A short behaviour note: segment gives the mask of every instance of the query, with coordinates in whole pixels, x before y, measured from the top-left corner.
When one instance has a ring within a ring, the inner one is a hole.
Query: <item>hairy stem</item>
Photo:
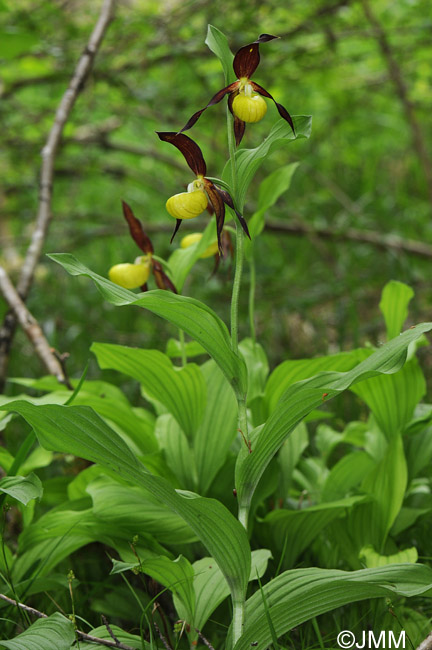
[[[251,338],[255,348],[256,338],[255,321],[254,317],[255,305],[256,274],[253,242],[252,241],[251,250],[250,261],[249,265],[250,271],[249,299],[248,306],[249,315],[250,331]]]
[[[184,368],[187,364],[187,359],[185,343],[185,339],[184,332],[183,330],[179,328],[179,340],[180,342],[181,354],[182,365]]]

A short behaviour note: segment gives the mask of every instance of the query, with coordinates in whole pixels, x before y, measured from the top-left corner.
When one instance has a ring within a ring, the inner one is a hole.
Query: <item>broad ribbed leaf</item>
[[[306,138],[310,137],[312,118],[309,116],[293,116],[293,121],[295,128],[295,135],[287,122],[281,118],[275,123],[266,139],[257,147],[253,149],[241,149],[236,154],[237,184],[237,209],[243,210],[247,190],[257,171],[264,161],[274,150],[295,139]],[[228,161],[223,173],[223,179],[228,181],[231,177],[231,165]]]
[[[259,188],[258,203],[257,210],[248,221],[248,227],[250,235],[252,239],[260,234],[264,228],[265,224],[264,216],[267,210],[275,204],[282,194],[288,190],[291,184],[293,175],[299,164],[300,163],[296,162],[279,168],[266,177],[261,183]],[[250,247],[249,240],[245,240],[246,251]]]
[[[322,501],[331,502],[344,497],[355,487],[360,484],[364,477],[372,471],[377,463],[364,451],[356,451],[346,455],[333,466],[324,484],[321,495]]]
[[[159,417],[156,423],[155,434],[159,442],[160,447],[163,452],[166,463],[178,481],[178,486],[184,489],[193,490],[197,488],[197,474],[193,452],[189,446],[188,441],[185,435],[177,422],[171,414],[164,414]]]
[[[233,64],[233,60],[234,56],[231,51],[226,36],[221,31],[212,25],[209,24],[205,43],[209,48],[219,59],[223,68],[225,79],[225,85],[229,84],[234,79]]]
[[[328,401],[355,383],[379,374],[397,372],[404,364],[409,344],[417,339],[424,333],[432,329],[432,323],[425,323],[416,326],[376,350],[373,354],[346,373],[324,373],[292,385],[285,392],[276,409],[259,432],[252,435],[252,454],[242,449],[239,455],[236,467],[236,485],[240,509],[247,509],[259,480],[268,464],[285,439],[298,423],[309,413],[323,403],[323,400]]]
[[[142,384],[145,395],[162,403],[175,418],[184,432],[189,437],[193,437],[201,420],[206,398],[206,386],[199,367],[194,364],[189,364],[185,367],[175,369],[167,356],[156,350],[146,350],[104,343],[94,343],[91,348],[97,358],[99,366],[103,369],[114,369],[134,378]]]
[[[0,480],[0,492],[4,493],[22,503],[25,505],[31,500],[41,498],[43,494],[43,489],[42,482],[33,472],[27,476],[17,476],[5,477]]]
[[[366,476],[362,486],[365,491],[374,498],[367,516],[367,528],[370,532],[369,540],[380,552],[389,531],[395,520],[401,508],[403,501],[407,484],[407,469],[402,440],[399,435],[391,441],[384,457],[377,466],[370,474]]]
[[[195,614],[193,620],[186,618],[187,612],[176,597],[174,600],[179,617],[184,619],[194,627],[202,631],[203,627],[217,607],[229,596],[229,591],[223,575],[217,565],[212,558],[206,557],[199,560],[193,563],[194,574],[195,574],[193,582],[195,597]],[[251,567],[249,580],[252,581],[263,576],[267,568],[268,561],[272,555],[268,549],[260,549],[252,552]]]
[[[131,567],[126,565],[126,568],[134,568],[149,576],[171,591],[176,598],[180,600],[187,613],[187,621],[193,621],[195,606],[195,596],[193,583],[194,577],[194,569],[188,560],[181,555],[173,561],[165,556],[160,556],[136,563]],[[111,574],[118,573],[125,570],[124,565],[126,564],[113,559],[113,567]],[[222,575],[223,582],[227,588],[225,580]],[[213,564],[217,567],[216,563]]]
[[[210,245],[217,240],[216,230],[212,219],[205,229],[199,242],[187,248],[178,248],[170,255],[168,263],[173,281],[177,291],[181,293],[185,281],[189,273],[197,261]],[[206,273],[208,278],[211,273],[212,265],[211,260]]]
[[[310,359],[288,360],[283,362],[274,369],[267,382],[265,390],[265,401],[269,414],[275,409],[278,402],[285,391],[293,384],[316,375],[325,371],[333,371],[344,372],[350,370],[372,353],[368,350],[359,349],[348,352],[344,352],[332,355]]]
[[[360,552],[360,559],[363,561],[367,568],[371,568],[380,567],[392,564],[411,563],[416,563],[418,559],[418,553],[415,547],[408,548],[388,556],[377,553],[371,544],[362,548]]]
[[[241,525],[222,504],[213,499],[207,499],[192,493],[181,494],[175,491],[165,479],[150,474],[131,452],[125,442],[93,411],[87,407],[47,405],[37,406],[22,401],[12,403],[0,408],[21,414],[33,428],[42,446],[50,450],[73,454],[104,466],[127,481],[146,488],[157,498],[182,517],[191,527],[216,560],[228,583],[234,601],[241,601],[244,597],[250,570],[250,550],[245,530]]]
[[[237,434],[237,420],[238,408],[233,390],[213,360],[202,365],[201,370],[207,385],[207,402],[203,419],[194,440],[194,449],[196,466],[198,474],[199,492],[205,495],[218,472],[225,462],[230,447]]]
[[[152,650],[152,646],[141,638],[140,636],[126,632],[117,626],[110,623],[110,627],[114,635],[119,642],[136,650]],[[113,640],[106,626],[104,625],[89,631],[88,633],[92,636],[108,641],[112,642]],[[94,650],[97,648],[103,648],[103,645],[98,645],[94,642],[88,642],[80,641],[79,650]],[[77,646],[75,643],[70,650],[78,650]]]
[[[424,565],[408,564],[401,564],[350,572],[312,568],[289,570],[271,581],[262,588],[273,626],[278,637],[313,617],[350,603],[382,597],[392,598],[396,595],[409,597],[430,594],[432,581],[432,569]],[[235,650],[250,650],[252,644],[258,650],[266,650],[272,642],[272,638],[263,602],[263,595],[258,591],[246,602],[246,618],[245,631],[235,646]]]
[[[230,336],[227,327],[219,317],[208,307],[203,303],[194,299],[177,295],[167,291],[157,290],[141,294],[136,294],[112,283],[105,278],[93,272],[69,254],[56,254],[48,256],[61,265],[72,275],[79,276],[86,276],[93,280],[102,294],[110,303],[118,306],[127,305],[136,305],[145,308],[180,328],[201,344],[214,359],[235,389],[242,393],[246,392],[247,379],[245,366],[242,359],[232,351]]]
[[[60,613],[56,612],[50,617],[39,619],[21,634],[11,640],[0,640],[0,647],[9,650],[70,650],[71,645],[75,639],[75,635],[73,625],[71,621]]]
[[[402,431],[411,419],[415,408],[426,391],[426,383],[417,359],[414,357],[406,363],[403,369],[397,374],[374,377],[362,382],[350,389],[366,403],[371,410],[378,425],[388,439],[392,439]]]
[[[408,315],[408,305],[414,295],[413,289],[407,285],[398,281],[392,280],[386,284],[382,292],[381,300],[379,306],[385,320],[387,331],[387,336],[389,340],[399,335],[402,329],[404,323]]]
[[[248,373],[248,392],[247,397],[248,403],[263,393],[265,384],[269,371],[269,365],[265,351],[259,343],[254,343],[252,339],[248,338],[241,341],[239,345],[239,349],[245,361]]]
[[[342,517],[359,502],[364,500],[364,496],[356,496],[329,503],[320,504],[299,510],[288,510],[284,509],[274,510],[267,514],[257,527],[257,530],[261,543],[275,550],[275,556],[278,557],[284,550],[284,567],[289,568],[293,566],[299,556],[316,538],[319,533],[332,521],[336,518]]]

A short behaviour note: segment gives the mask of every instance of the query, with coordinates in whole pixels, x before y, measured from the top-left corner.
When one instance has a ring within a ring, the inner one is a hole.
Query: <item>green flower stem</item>
[[[233,601],[233,607],[232,630],[232,636],[233,642],[233,648],[242,635],[243,631],[244,619],[244,601]]]
[[[243,268],[244,250],[244,234],[241,226],[237,223],[236,232],[236,248],[235,271],[232,293],[231,308],[231,331],[232,349],[237,355],[238,351],[238,305]]]
[[[251,246],[250,264],[249,262],[250,270],[249,302],[248,305],[249,312],[250,334],[253,342],[254,348],[256,341],[256,335],[254,315],[255,305],[256,276],[256,271],[254,253],[254,246],[252,241]]]

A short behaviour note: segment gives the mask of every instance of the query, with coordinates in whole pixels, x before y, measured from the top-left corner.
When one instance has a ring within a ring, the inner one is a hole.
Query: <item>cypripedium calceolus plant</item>
[[[172,241],[180,226],[183,219],[190,219],[198,216],[207,208],[209,201],[216,215],[216,221],[219,253],[223,256],[223,249],[221,236],[225,219],[225,204],[229,206],[235,213],[245,233],[250,236],[246,222],[242,216],[235,208],[233,200],[228,192],[216,186],[213,181],[205,177],[207,172],[206,164],[199,146],[190,138],[184,134],[172,132],[156,132],[160,139],[173,145],[181,151],[189,167],[196,176],[196,180],[190,183],[187,192],[183,192],[170,197],[166,203],[167,212],[176,219],[176,225],[171,240]]]
[[[228,107],[234,118],[234,130],[237,147],[243,138],[246,123],[256,123],[264,117],[267,111],[267,106],[262,96],[270,99],[274,102],[281,117],[287,121],[295,134],[294,124],[291,117],[287,110],[273,98],[267,90],[255,82],[250,80],[260,61],[259,44],[270,41],[279,37],[268,34],[261,34],[257,40],[239,49],[236,54],[233,61],[233,67],[237,80],[217,92],[205,107],[193,114],[185,126],[181,129],[180,133],[190,129],[197,121],[203,112],[209,107],[218,103],[228,94]]]
[[[109,271],[109,279],[116,284],[127,289],[131,289],[140,288],[143,292],[148,290],[147,281],[152,272],[158,288],[168,290],[177,293],[175,286],[163,270],[161,263],[154,258],[154,251],[152,243],[150,239],[146,234],[140,221],[135,217],[131,208],[127,203],[122,202],[124,216],[128,224],[131,236],[135,242],[144,254],[138,257],[133,264],[129,263],[121,263],[113,266]]]

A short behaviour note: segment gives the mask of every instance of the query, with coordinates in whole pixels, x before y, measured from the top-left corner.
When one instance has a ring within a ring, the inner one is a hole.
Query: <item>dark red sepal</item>
[[[190,129],[198,120],[201,115],[207,108],[220,102],[226,94],[231,93],[238,88],[239,82],[235,81],[226,87],[218,91],[204,108],[196,112],[192,116],[183,128],[178,132],[181,133]]]
[[[156,260],[152,259],[152,263],[153,273],[158,288],[164,290],[169,290],[173,292],[173,293],[177,293],[175,286],[163,270],[162,265]]]
[[[122,201],[123,213],[128,224],[131,236],[140,249],[146,254],[153,253],[154,251],[151,241],[144,231],[141,222],[135,217],[131,208],[126,202]]]
[[[177,219],[176,221],[176,225],[170,240],[170,244],[173,242],[174,238],[180,227],[182,223],[182,221],[181,219]]]
[[[219,192],[219,190],[212,182],[207,179],[204,179],[205,184],[205,188],[216,215],[216,219],[217,233],[219,253],[222,257],[223,253],[221,238],[221,234],[223,229],[225,217],[225,204],[223,198]]]
[[[236,209],[233,202],[232,198],[228,192],[220,188],[216,188],[218,192],[221,196],[223,200],[235,213],[245,233],[250,240],[250,236],[247,224],[244,218]]]
[[[146,283],[144,284],[140,287],[140,291],[143,292],[147,292],[148,290],[148,284]]]
[[[234,130],[236,145],[238,147],[243,137],[245,130],[246,123],[243,121],[234,114],[232,107],[233,102],[238,93],[236,92],[230,95],[228,101],[228,106],[230,111],[233,116],[234,122]]]
[[[161,140],[172,144],[181,151],[188,165],[195,175],[200,175],[205,176],[206,172],[206,165],[200,148],[192,139],[182,133],[170,132],[156,132],[158,136]]]
[[[280,116],[288,122],[292,130],[295,136],[295,130],[292,118],[288,112],[281,104],[277,103],[271,94],[258,84],[254,82],[250,82],[253,90],[261,95],[271,99],[275,104],[280,115]]]
[[[234,58],[233,65],[234,71],[238,79],[245,77],[250,78],[258,66],[260,61],[259,46],[260,43],[267,42],[278,37],[267,34],[262,34],[256,41],[245,46],[239,49]]]

